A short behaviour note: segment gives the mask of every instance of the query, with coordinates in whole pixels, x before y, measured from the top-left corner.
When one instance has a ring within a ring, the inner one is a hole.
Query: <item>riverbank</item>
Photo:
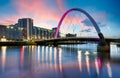
[[[20,42],[16,41],[18,42],[0,42],[0,46],[16,46],[29,45],[36,45],[36,43],[31,41],[28,41],[24,42],[26,41],[22,42],[24,41]]]

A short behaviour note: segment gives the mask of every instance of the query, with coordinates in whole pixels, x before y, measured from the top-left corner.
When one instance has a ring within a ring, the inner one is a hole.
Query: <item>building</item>
[[[24,39],[28,40],[32,40],[33,34],[33,20],[30,18],[23,18],[18,20],[18,24],[17,24],[19,28],[20,26],[21,34],[21,38]]]
[[[76,34],[72,34],[68,33],[67,35],[66,33],[66,37],[76,37],[77,35]]]
[[[33,29],[33,35],[34,39],[40,40],[43,39],[49,39],[54,38],[54,31],[52,30],[40,27],[38,27],[34,26]]]
[[[21,40],[20,36],[21,34],[19,27],[18,27],[15,25],[9,25],[8,27],[7,25],[7,30],[9,34],[7,35],[9,36],[8,39],[15,40]]]
[[[54,28],[52,28],[53,33],[54,31],[54,37],[57,29],[56,27]],[[58,31],[58,38],[60,38],[60,31]]]
[[[20,38],[19,34],[20,36],[20,33],[18,27],[13,25],[0,25],[0,39],[4,37],[8,40],[19,40]]]
[[[2,36],[7,37],[7,26],[3,25],[0,25],[0,39],[4,37]]]
[[[31,40],[39,40],[46,39],[50,39],[54,38],[56,31],[57,28],[48,29],[36,26],[33,26],[33,20],[30,18],[21,18],[23,19],[19,19],[18,21],[19,22],[14,25],[7,25],[9,26],[4,25],[0,25],[0,38],[4,38],[3,37],[7,38],[7,40],[14,40],[12,41],[16,40],[14,41],[18,40],[16,41],[20,40],[18,41],[24,40],[28,40],[26,41]],[[58,37],[60,37],[60,31],[58,34]]]

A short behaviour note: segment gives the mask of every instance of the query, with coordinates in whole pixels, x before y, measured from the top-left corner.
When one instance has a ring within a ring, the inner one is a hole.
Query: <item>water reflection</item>
[[[97,74],[98,76],[99,74],[99,63],[100,63],[96,57],[95,59],[95,66]]]
[[[56,51],[58,51],[59,59],[58,57],[59,60],[58,61],[60,72],[61,74],[63,70],[62,67],[62,50],[60,48]]]
[[[88,50],[85,55],[86,56],[85,59],[86,59],[86,63],[88,74],[90,74],[90,66],[89,57],[88,52],[89,54]]]
[[[20,67],[23,67],[24,61],[24,46],[21,46],[20,51]]]
[[[52,47],[50,47],[50,57],[49,55],[50,59],[49,57],[50,61],[50,65],[52,62]]]
[[[6,61],[6,48],[8,47],[5,46],[3,46],[1,47],[2,53],[1,57],[2,55],[2,71],[4,72]]]
[[[110,62],[107,62],[106,67],[107,65],[108,73],[109,78],[112,78],[112,68],[111,70]]]
[[[80,50],[78,50],[78,61],[80,72],[82,72],[82,53],[81,55],[82,51]]]
[[[38,51],[37,49],[38,53],[37,56],[38,54],[38,63],[40,60],[40,46],[38,46]]]
[[[112,49],[110,53],[100,53],[95,51],[97,50],[93,49],[89,43],[87,46],[88,48],[89,46],[89,44],[91,48],[89,50],[89,48],[86,49],[85,47],[83,48],[84,45],[80,45],[75,48],[76,45],[74,45],[63,47],[59,47],[41,46],[29,46],[11,47],[1,47],[0,60],[0,78],[9,78],[7,77],[14,78],[55,78],[116,78],[116,73],[118,77],[119,78],[120,76],[118,73],[119,71],[120,73],[120,60],[118,56],[119,56],[120,52],[118,47],[113,45],[112,46],[111,45]],[[95,48],[94,46],[93,48]],[[117,58],[117,62],[116,60]],[[113,49],[114,48],[116,49]]]

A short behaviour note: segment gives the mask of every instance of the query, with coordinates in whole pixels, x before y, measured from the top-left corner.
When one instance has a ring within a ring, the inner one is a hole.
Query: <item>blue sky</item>
[[[15,24],[19,18],[24,18],[29,17],[33,19],[34,19],[34,25],[37,26],[47,28],[57,27],[57,25],[60,19],[64,12],[65,13],[68,9],[75,8],[80,8],[85,10],[86,11],[95,19],[104,35],[107,37],[113,37],[120,38],[120,14],[119,16],[120,10],[119,8],[120,2],[119,0],[1,0],[0,3],[0,24],[8,25],[11,24]],[[85,20],[88,18],[84,19],[80,22],[83,23],[85,25],[82,30],[82,26],[80,27],[81,29],[81,31],[87,31],[85,32],[80,32],[84,35],[86,33],[90,33],[92,30],[91,25]],[[95,34],[93,33],[92,33],[93,35]],[[78,13],[79,15],[79,12]],[[91,31],[88,31],[89,30]]]

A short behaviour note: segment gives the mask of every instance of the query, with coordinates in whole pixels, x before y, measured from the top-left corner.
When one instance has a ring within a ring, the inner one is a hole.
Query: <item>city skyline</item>
[[[6,25],[15,24],[19,18],[32,18],[34,21],[34,26],[40,26],[44,28],[50,28],[57,27],[57,25],[59,21],[62,16],[67,10],[75,7],[77,8],[81,8],[88,12],[91,16],[95,19],[104,35],[109,37],[109,36],[114,38],[115,37],[120,38],[120,30],[119,32],[120,26],[120,19],[119,12],[120,14],[119,7],[120,1],[118,0],[103,0],[99,1],[93,0],[92,1],[86,0],[74,0],[76,1],[68,0],[70,1],[66,0],[46,0],[14,0],[16,1],[10,0],[1,0],[0,7],[0,24]],[[90,31],[89,29],[91,26],[87,21],[86,19],[85,19],[80,22],[84,24],[84,27],[79,26],[82,30],[80,31],[87,31],[85,32],[83,32],[83,34],[87,32],[90,33],[93,29],[91,27]],[[84,28],[85,27],[87,28]],[[94,33],[93,34],[94,36]]]

